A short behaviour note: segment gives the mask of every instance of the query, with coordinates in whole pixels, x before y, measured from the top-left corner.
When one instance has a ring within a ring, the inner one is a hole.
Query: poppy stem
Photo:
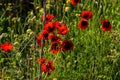
[[[43,80],[46,80],[46,78],[48,75],[48,74],[47,72]]]
[[[42,29],[43,31],[46,21],[46,0],[43,0],[43,3],[44,15],[43,14],[44,18],[43,21],[43,25]],[[41,47],[40,52],[39,56],[40,54],[40,60],[43,56],[44,52],[43,53],[44,43],[44,39],[42,37],[41,42]],[[39,75],[38,80],[42,80],[42,71],[41,66],[40,64]]]

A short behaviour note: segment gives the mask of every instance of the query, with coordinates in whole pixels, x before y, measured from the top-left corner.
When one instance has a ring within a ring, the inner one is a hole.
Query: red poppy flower
[[[50,48],[50,50],[52,53],[57,54],[60,50],[61,52],[60,42],[52,42],[52,44]]]
[[[38,60],[39,65],[40,64],[44,64],[46,62],[46,58],[42,58]]]
[[[68,50],[72,50],[74,46],[71,40],[64,40],[62,43],[62,49],[64,52]]]
[[[56,21],[55,24],[56,28],[59,28],[63,25],[58,21]]]
[[[80,0],[71,0],[71,4],[74,5],[76,5],[80,3]]]
[[[112,27],[109,21],[107,20],[103,20],[102,23],[102,30],[105,31],[110,31]]]
[[[48,72],[49,73],[50,71],[54,71],[55,67],[53,66],[53,62],[49,60],[47,63],[45,61],[47,60],[44,58],[43,59],[40,59],[40,62],[42,62],[44,64],[41,64],[41,67],[43,72]],[[44,63],[43,62],[44,62]]]
[[[13,45],[10,43],[4,43],[0,45],[0,47],[3,51],[7,52],[12,50]]]
[[[43,72],[47,72],[48,70],[47,69],[47,65],[46,64],[42,64],[41,67]]]
[[[79,21],[78,26],[80,29],[85,30],[88,26],[89,22],[88,24],[88,20],[84,19],[83,19]]]
[[[49,23],[45,25],[44,29],[48,31],[49,32],[53,32],[55,29],[56,28],[54,22],[49,22]]]
[[[48,62],[48,66],[49,64],[50,66],[54,64],[53,63],[50,59]]]
[[[37,38],[37,42],[38,46],[42,47],[41,46],[41,41],[43,38],[42,34],[41,36],[40,34]],[[44,42],[44,47],[45,45],[45,40]]]
[[[53,62],[49,60],[47,64],[48,71],[50,71],[53,64]]]
[[[58,29],[58,34],[64,35],[67,34],[68,30],[69,30],[67,26],[63,26]]]
[[[46,23],[50,22],[53,18],[54,20],[54,15],[50,14],[46,14]],[[44,18],[44,16],[42,16],[42,21]]]
[[[52,42],[60,41],[61,39],[61,38],[53,34],[51,34],[50,33],[49,38]]]
[[[89,19],[93,17],[93,15],[91,11],[87,10],[86,10],[81,13],[81,17],[85,19]]]
[[[46,30],[42,30],[39,35],[40,35],[44,38],[43,39],[47,40],[49,35],[48,31]]]
[[[52,70],[53,72],[55,68],[53,65],[53,62],[49,60],[47,66],[48,71]]]

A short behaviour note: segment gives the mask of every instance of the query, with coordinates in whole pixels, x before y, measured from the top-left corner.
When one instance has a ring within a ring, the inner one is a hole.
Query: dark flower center
[[[82,26],[86,26],[88,24],[87,21],[82,21]]]
[[[72,47],[72,44],[68,42],[67,42],[64,47],[67,51],[68,50]]]
[[[86,14],[85,13],[84,18],[88,18],[89,16],[90,15]]]
[[[46,21],[51,20],[48,18],[46,18]]]
[[[78,0],[74,0],[75,3],[76,1],[76,3],[80,1]]]
[[[57,37],[53,37],[52,40],[53,41],[57,41],[59,39]]]
[[[66,30],[62,29],[61,32],[64,32]]]
[[[44,34],[43,34],[46,39],[48,36],[48,34],[46,33]]]
[[[52,44],[51,50],[52,49],[53,50],[57,50],[58,49],[58,45],[59,44],[56,43]]]
[[[55,28],[51,26],[48,27],[48,28],[51,33]]]
[[[104,22],[104,26],[105,28],[109,28],[110,24],[110,22]]]

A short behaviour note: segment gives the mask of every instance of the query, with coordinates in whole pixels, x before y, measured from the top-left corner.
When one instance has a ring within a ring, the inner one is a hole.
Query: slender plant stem
[[[44,15],[43,24],[42,31],[44,28],[44,27],[46,20],[46,0],[43,0],[43,5],[44,13],[43,17]],[[44,53],[43,51],[44,45],[44,40],[42,38],[41,43],[40,56],[40,60],[43,56],[43,52]],[[41,64],[40,67],[39,72],[39,76],[38,80],[42,80],[42,75]]]
[[[48,74],[47,72],[43,80],[46,80],[46,78]]]

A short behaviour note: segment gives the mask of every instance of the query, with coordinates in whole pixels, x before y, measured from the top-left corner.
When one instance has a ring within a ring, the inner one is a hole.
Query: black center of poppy
[[[78,0],[74,0],[75,3],[76,1],[76,3],[80,1]]]
[[[72,46],[72,44],[68,42],[67,42],[65,46],[63,47],[67,50],[69,50]]]
[[[82,26],[86,26],[88,24],[87,21],[82,21]]]
[[[48,28],[51,33],[55,28],[51,26],[48,27]]]
[[[64,32],[66,30],[62,29],[61,32]]]
[[[48,36],[48,34],[46,33],[44,34],[43,34],[46,39]]]
[[[50,18],[46,18],[46,21],[50,20],[48,19]]]
[[[54,49],[57,50],[58,48],[58,43],[54,43],[54,45],[53,43],[51,49],[54,50]]]
[[[87,14],[85,14],[84,17],[86,19],[90,16]]]
[[[57,37],[53,37],[52,40],[53,41],[57,41],[58,38]]]
[[[110,22],[104,22],[104,26],[105,28],[109,28],[110,24]]]
[[[56,48],[57,46],[56,42],[54,45],[53,43],[53,48]]]

